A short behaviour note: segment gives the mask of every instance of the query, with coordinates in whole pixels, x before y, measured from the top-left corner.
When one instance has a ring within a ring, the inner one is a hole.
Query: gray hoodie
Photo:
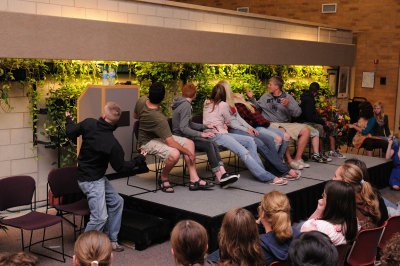
[[[172,111],[173,109],[172,122],[172,131],[173,135],[185,137],[201,137],[201,132],[207,128],[206,125],[195,123],[191,121],[192,109],[191,103],[183,97],[179,96],[173,100]]]

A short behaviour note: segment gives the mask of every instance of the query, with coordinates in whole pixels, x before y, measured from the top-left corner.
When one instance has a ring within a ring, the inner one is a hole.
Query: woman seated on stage
[[[258,266],[265,265],[263,254],[261,250],[260,239],[258,232],[257,225],[254,217],[248,210],[241,208],[234,208],[227,212],[224,217],[218,237],[219,248],[220,249],[209,255],[208,259],[213,262],[220,261],[215,265],[250,265]]]
[[[280,158],[276,150],[274,139],[266,130],[264,127],[259,128],[259,130],[255,128],[242,118],[235,105],[235,100],[230,87],[229,83],[226,81],[221,81],[217,83],[221,85],[225,88],[226,96],[226,102],[229,106],[230,121],[229,128],[229,132],[240,135],[247,136],[251,137],[254,141],[257,147],[257,150],[268,164],[271,167],[267,169],[270,170],[276,174],[288,180],[296,180],[300,178],[301,172],[291,169],[282,162],[282,157]],[[263,116],[260,114],[261,118]]]
[[[387,210],[386,212],[386,216],[382,215],[380,209],[383,208],[384,208],[384,203],[380,203],[378,196],[369,182],[365,180],[362,170],[357,165],[350,163],[345,163],[336,170],[335,175],[332,179],[338,181],[342,181],[351,185],[355,191],[356,197],[356,213],[359,224],[361,227],[361,229],[366,229],[378,227],[382,225],[387,218]],[[380,205],[383,205],[381,208]]]
[[[374,112],[374,116],[376,120],[376,123],[374,129],[374,135],[377,136],[382,137],[385,141],[391,135],[390,130],[388,124],[388,115],[384,114],[384,110],[383,105],[381,102],[376,102],[373,108]]]
[[[207,233],[204,227],[200,224],[194,221],[190,220],[184,220],[177,223],[171,233],[171,250],[173,257],[174,255],[176,265],[190,265],[194,266],[213,265],[204,259],[206,255],[208,247],[208,238]]]
[[[360,118],[357,123],[349,125],[349,128],[353,128],[357,131],[355,136],[353,138],[353,143],[354,147],[358,149],[361,148],[365,148],[368,156],[373,156],[373,150],[377,148],[381,148],[385,153],[388,144],[387,141],[380,138],[372,135],[376,122],[372,105],[368,102],[363,102],[359,104],[360,112]]]
[[[75,243],[74,249],[73,262],[73,266],[90,266],[107,265],[111,265],[113,258],[112,250],[112,246],[108,236],[102,232],[93,230],[84,233],[79,236]]]
[[[336,246],[343,244],[350,243],[355,239],[358,229],[356,212],[355,193],[353,187],[345,182],[331,180],[327,183],[323,194],[323,198],[318,201],[318,205],[316,210],[306,222],[305,222],[301,228],[301,232],[315,231],[319,231],[326,234],[331,239],[332,243]]]
[[[230,150],[234,153],[239,156],[249,170],[255,177],[261,181],[276,185],[283,185],[287,184],[287,181],[275,176],[266,170],[265,169],[257,152],[257,147],[253,139],[249,136],[244,136],[236,134],[228,133],[227,127],[230,123],[231,119],[230,117],[228,104],[225,102],[226,96],[225,88],[220,83],[214,86],[209,99],[205,101],[203,112],[203,124],[212,124],[216,126],[216,129],[207,129],[204,131],[214,133],[215,137],[209,139],[214,141],[219,145],[224,147]]]

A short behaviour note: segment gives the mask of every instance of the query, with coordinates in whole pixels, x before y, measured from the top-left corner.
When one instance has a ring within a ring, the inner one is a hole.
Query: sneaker
[[[309,168],[310,166],[311,165],[306,163],[301,159],[296,162],[300,163],[303,167],[304,168]]]
[[[336,151],[331,150],[330,152],[329,150],[328,156],[338,158],[345,159],[346,157],[342,154],[339,152],[335,150]]]
[[[294,161],[294,160],[290,163],[289,164],[290,168],[297,170],[302,170],[304,168],[302,164],[301,165],[298,161]]]
[[[112,246],[112,250],[115,252],[120,252],[124,251],[124,247],[123,247],[120,245],[119,245],[117,241],[113,241],[111,242]]]
[[[320,156],[326,160],[327,162],[331,162],[332,160],[332,158],[331,158],[326,155],[325,154],[324,152],[320,152]]]
[[[312,158],[312,160],[317,162],[320,163],[325,163],[328,161],[321,156],[320,155],[319,153],[314,153],[311,158]]]
[[[231,184],[235,183],[239,179],[240,175],[236,175],[234,174],[230,175],[227,173],[225,173],[221,178],[219,182],[220,186],[224,189],[228,188]]]

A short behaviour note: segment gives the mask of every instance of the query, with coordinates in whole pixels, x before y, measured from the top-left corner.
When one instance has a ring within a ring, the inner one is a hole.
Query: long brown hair
[[[290,214],[290,204],[288,199],[286,195],[280,192],[276,191],[272,191],[264,195],[264,196],[260,205],[259,214],[261,218],[266,220],[271,226],[273,232],[274,232],[278,242],[283,243],[289,239],[291,239],[293,234],[291,225]],[[261,212],[265,213],[265,218],[263,216]]]
[[[369,182],[364,180],[362,170],[357,166],[353,164],[349,163],[345,163],[339,167],[339,174],[342,178],[344,182],[351,184],[353,187],[357,197],[360,197],[365,209],[373,220],[373,222],[377,225],[381,217],[381,214],[379,208],[379,201],[377,196],[373,189],[373,188]]]
[[[216,84],[213,88],[210,97],[210,101],[211,101],[213,105],[212,112],[214,111],[216,105],[223,101],[226,101],[226,94],[224,86],[220,84]]]
[[[79,236],[75,243],[74,249],[74,253],[75,257],[78,261],[81,266],[94,266],[92,265],[106,266],[110,265],[111,261],[111,256],[112,248],[111,243],[107,235],[100,231],[93,230],[84,233]],[[92,262],[97,260],[98,264],[92,263]]]
[[[208,240],[207,233],[204,227],[200,224],[194,221],[190,220],[184,220],[177,223],[171,233],[171,244],[173,251],[176,263],[180,265],[197,265],[195,264],[203,265],[208,246]]]
[[[259,265],[265,265],[264,258],[261,248],[261,243],[254,216],[248,211],[242,208],[233,208],[225,214],[219,234],[220,261],[225,264],[232,265],[248,266]]]

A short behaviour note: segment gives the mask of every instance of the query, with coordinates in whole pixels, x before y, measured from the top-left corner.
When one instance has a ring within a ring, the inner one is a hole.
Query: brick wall
[[[286,18],[303,20],[330,25],[333,27],[344,27],[356,32],[357,50],[356,54],[355,73],[354,96],[358,96],[365,97],[372,102],[379,101],[383,102],[385,107],[385,111],[389,116],[390,128],[394,129],[396,101],[398,83],[400,40],[398,36],[400,36],[400,1],[396,0],[383,0],[379,1],[363,0],[354,1],[344,0],[337,1],[303,0],[237,0],[233,1],[227,0],[175,0],[178,2],[188,3],[234,10],[238,7],[249,7],[252,13],[275,16]],[[363,71],[376,72],[375,85],[373,89],[361,88]],[[337,13],[333,14],[321,14],[321,7],[322,3],[337,3]],[[386,85],[380,85],[379,80],[382,77],[386,77]],[[374,65],[374,59],[379,59],[379,63]]]

